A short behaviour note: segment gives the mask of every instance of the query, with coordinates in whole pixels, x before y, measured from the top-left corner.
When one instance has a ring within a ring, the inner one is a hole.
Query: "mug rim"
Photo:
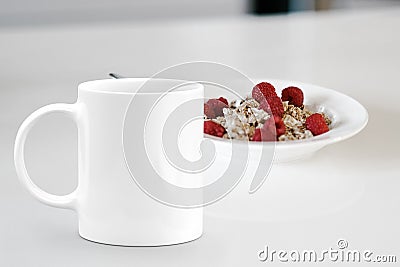
[[[150,80],[158,81],[163,82],[177,83],[177,85],[185,84],[186,85],[193,85],[194,87],[190,89],[176,90],[168,92],[173,94],[182,93],[186,93],[191,92],[195,90],[203,90],[204,86],[200,83],[195,81],[184,80],[178,79],[158,78],[154,78],[148,77],[147,78],[141,77],[135,78],[125,78],[115,79],[111,78],[92,80],[87,81],[83,82],[78,85],[78,92],[86,92],[100,94],[123,95],[133,95],[137,94],[142,95],[159,95],[167,92],[168,91],[146,92],[141,92],[131,91],[103,89],[99,89],[93,88],[105,83],[114,84],[124,84],[128,83],[137,82],[141,83],[137,88],[141,87]]]

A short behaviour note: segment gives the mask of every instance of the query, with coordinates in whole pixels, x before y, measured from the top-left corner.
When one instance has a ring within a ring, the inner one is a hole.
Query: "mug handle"
[[[52,113],[57,113],[66,114],[69,118],[73,119],[75,123],[77,123],[78,113],[78,104],[66,104],[59,103],[55,104],[51,104],[38,109],[25,119],[18,131],[15,142],[14,151],[14,162],[18,177],[20,181],[28,190],[31,194],[41,202],[50,206],[76,210],[76,201],[77,189],[70,193],[69,194],[60,196],[48,193],[37,186],[30,178],[27,171],[24,158],[24,150],[26,138],[28,133],[31,129],[42,116]]]

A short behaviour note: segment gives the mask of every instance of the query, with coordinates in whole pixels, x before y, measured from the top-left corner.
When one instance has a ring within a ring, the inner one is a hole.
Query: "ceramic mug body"
[[[124,121],[126,112],[131,100],[134,95],[142,101],[148,101],[161,94],[173,84],[177,82],[173,80],[157,80],[153,81],[149,92],[136,92],[148,79],[132,78],[114,80],[110,79],[86,82],[79,85],[77,102],[73,104],[55,104],[44,107],[38,110],[25,120],[17,135],[15,150],[15,162],[18,175],[21,181],[34,196],[44,203],[52,206],[77,210],[79,221],[79,233],[83,238],[93,241],[108,244],[134,246],[145,246],[168,245],[191,241],[200,237],[202,233],[203,213],[202,208],[186,209],[169,206],[161,203],[146,195],[131,176],[125,159],[123,143]],[[26,136],[29,130],[41,116],[52,112],[58,112],[67,114],[77,122],[78,130],[79,183],[75,191],[68,195],[62,196],[55,196],[43,191],[32,183],[27,173],[24,162],[23,151]],[[178,106],[189,99],[194,98],[202,98],[204,93],[202,84],[191,84],[190,89],[174,92],[174,97],[168,98],[168,106]],[[196,124],[190,130],[193,138],[202,139],[202,124]],[[196,107],[201,115],[203,107]],[[137,127],[136,131],[143,131],[143,127]],[[148,114],[138,114],[138,116],[145,116]]]

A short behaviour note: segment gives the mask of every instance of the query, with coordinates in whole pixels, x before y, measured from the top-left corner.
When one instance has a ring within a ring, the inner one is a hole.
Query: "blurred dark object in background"
[[[332,5],[332,1],[330,0],[315,0],[314,2],[314,6],[315,10],[319,11],[322,10],[327,10],[331,9]]]
[[[289,11],[289,0],[249,0],[253,2],[250,4],[251,8],[251,13],[258,14],[264,14],[281,13],[285,13]]]
[[[400,0],[248,0],[249,6],[249,12],[253,14],[264,15],[280,13],[286,13],[291,12],[313,10],[318,11],[336,9],[349,9],[372,8],[377,8],[385,6],[392,6],[400,4]]]

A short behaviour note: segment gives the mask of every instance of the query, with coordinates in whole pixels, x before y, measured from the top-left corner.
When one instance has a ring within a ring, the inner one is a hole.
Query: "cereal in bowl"
[[[263,82],[254,86],[251,97],[249,96],[244,99],[240,99],[229,102],[223,97],[208,100],[204,105],[205,122],[204,133],[228,139],[246,140],[255,141],[286,141],[307,139],[327,132],[332,122],[326,114],[322,113],[315,113],[306,108],[303,103],[304,97],[302,90],[298,87],[292,86],[283,89],[281,97],[277,95],[275,88],[271,83]]]

